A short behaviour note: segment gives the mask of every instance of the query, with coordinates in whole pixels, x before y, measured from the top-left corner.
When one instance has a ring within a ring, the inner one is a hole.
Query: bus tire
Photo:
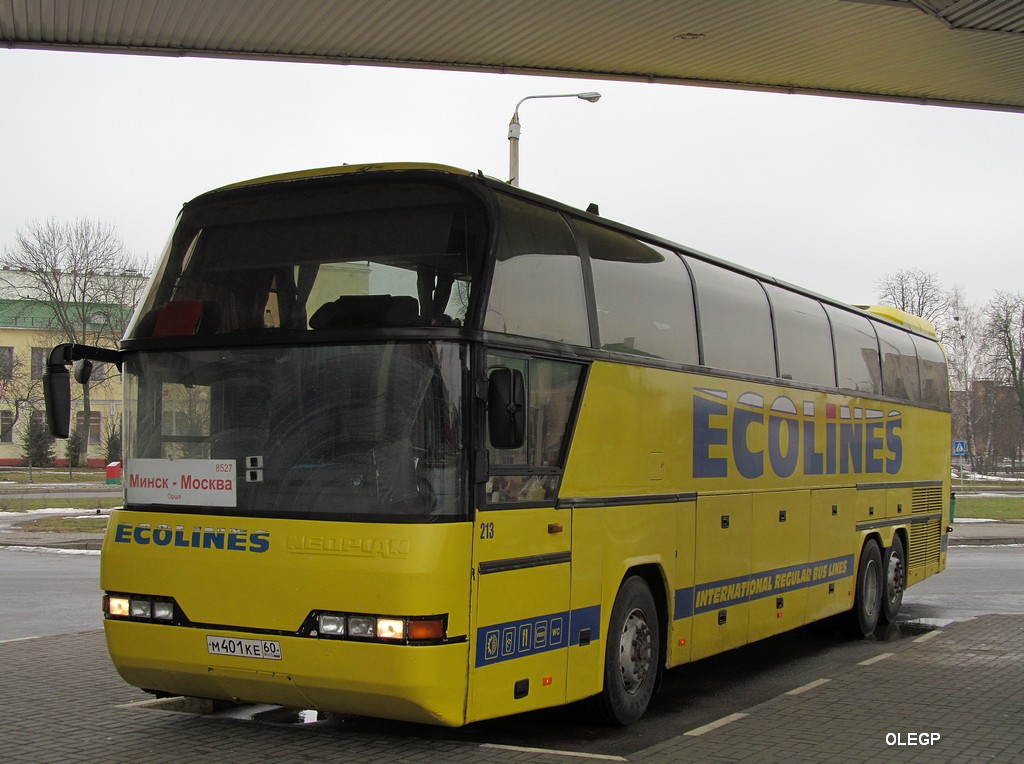
[[[640,719],[646,710],[654,691],[659,672],[661,632],[655,601],[646,582],[637,575],[626,580],[620,589],[611,613],[606,641],[603,692],[596,697],[598,711],[607,723],[620,726],[626,726]]]
[[[901,606],[906,583],[906,554],[900,535],[895,534],[892,545],[886,552],[883,566],[883,581],[881,618],[884,623],[891,623],[895,621]]]
[[[881,555],[878,544],[873,538],[865,542],[862,550],[857,574],[855,600],[851,619],[855,634],[865,637],[873,633],[878,624],[882,607],[883,572]]]

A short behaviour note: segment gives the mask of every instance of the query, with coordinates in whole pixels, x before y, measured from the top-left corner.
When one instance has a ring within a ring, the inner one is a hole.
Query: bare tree
[[[0,348],[0,385],[2,385],[4,402],[10,404],[11,418],[0,425],[0,436],[6,437],[17,425],[22,413],[38,408],[43,400],[43,396],[40,383],[31,379],[30,370],[21,358],[16,358],[9,348]]]
[[[1020,417],[1020,424],[1024,426],[1024,293],[996,292],[996,296],[988,303],[985,310],[989,369],[994,378],[1011,388],[1015,396],[1017,411]]]
[[[889,305],[937,324],[946,310],[950,299],[949,294],[942,286],[937,275],[933,273],[915,269],[902,269],[887,275],[876,281],[877,296],[881,303]]]
[[[85,218],[65,223],[50,218],[43,222],[34,221],[17,230],[14,246],[5,246],[1,262],[8,271],[0,279],[0,288],[21,298],[45,303],[53,313],[51,329],[63,335],[67,342],[115,348],[145,287],[144,261],[128,250],[114,226]],[[84,427],[89,428],[91,413],[89,387],[87,383],[83,388]],[[80,457],[82,463],[87,461],[87,440]]]
[[[954,433],[967,439],[968,452],[972,470],[976,472],[979,468],[976,446],[980,442],[991,442],[989,435],[978,431],[985,421],[975,402],[976,384],[984,375],[986,357],[984,316],[981,309],[967,302],[961,289],[954,287],[949,293],[948,312],[938,324],[940,335],[948,357],[953,409],[953,421]]]

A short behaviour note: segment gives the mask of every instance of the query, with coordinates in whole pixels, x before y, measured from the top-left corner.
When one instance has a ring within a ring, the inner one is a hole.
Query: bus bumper
[[[263,703],[448,726],[464,725],[469,647],[466,641],[430,646],[411,646],[278,636],[271,637],[281,644],[280,660],[209,654],[207,635],[251,639],[268,639],[265,635],[107,620],[104,625],[108,649],[118,673],[130,684],[152,692],[246,703]]]

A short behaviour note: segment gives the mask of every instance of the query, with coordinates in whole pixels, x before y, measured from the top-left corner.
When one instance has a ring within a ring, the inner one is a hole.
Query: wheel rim
[[[880,600],[880,594],[879,590],[880,578],[877,568],[880,567],[875,560],[869,560],[866,565],[865,569],[864,586],[864,594],[863,603],[866,614],[873,615]]]
[[[903,583],[903,561],[897,554],[890,554],[886,574],[886,586],[889,602],[894,603],[898,601],[902,595],[904,586]]]
[[[640,609],[634,609],[625,620],[620,640],[620,667],[623,686],[627,693],[634,694],[639,690],[650,673],[652,664],[653,637],[645,615]]]

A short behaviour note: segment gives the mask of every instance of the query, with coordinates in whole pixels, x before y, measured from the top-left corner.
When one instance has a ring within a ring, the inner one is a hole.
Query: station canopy
[[[4,47],[391,66],[642,81],[852,97],[1024,112],[1024,0],[515,0],[0,0],[0,44]]]

